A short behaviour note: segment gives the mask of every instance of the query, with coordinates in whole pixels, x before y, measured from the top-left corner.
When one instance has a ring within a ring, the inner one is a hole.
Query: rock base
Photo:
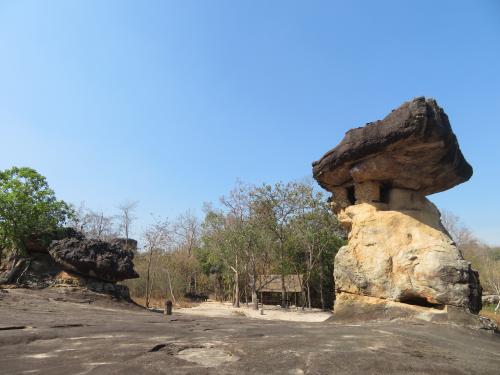
[[[117,299],[128,301],[131,301],[129,290],[127,286],[103,281],[90,278],[86,278],[63,271],[55,277],[53,287],[78,287],[85,288],[93,292],[110,295]]]
[[[336,296],[334,310],[333,321],[341,323],[353,323],[357,322],[393,320],[403,319],[414,320],[421,320],[435,323],[452,324],[476,330],[486,330],[499,333],[498,326],[491,320],[487,318],[473,314],[462,309],[449,305],[438,308],[427,307],[412,305],[374,297],[357,295],[346,293],[341,293]]]
[[[427,198],[417,192],[401,189],[391,189],[388,193],[388,203],[361,203],[347,207],[339,212],[338,217],[342,224],[350,230],[348,244],[340,249],[335,258],[335,268],[334,272],[336,291],[341,292],[372,297],[428,307],[433,306],[437,308],[444,305],[459,306],[466,310],[476,313],[481,310],[481,288],[477,272],[471,269],[470,263],[463,259],[462,255],[441,224],[439,211]]]

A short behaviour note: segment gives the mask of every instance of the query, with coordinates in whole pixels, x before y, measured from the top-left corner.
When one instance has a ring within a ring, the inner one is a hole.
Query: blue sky
[[[496,1],[224,1],[0,1],[0,167],[31,166],[44,175],[61,199],[113,213],[120,201],[139,200],[137,232],[151,219],[149,213],[172,217],[190,208],[200,213],[203,201],[216,201],[231,188],[237,178],[250,183],[285,181],[311,176],[311,163],[339,142],[346,130],[383,117],[406,100],[423,95],[436,98],[449,116],[463,152],[475,171],[470,182],[430,197],[440,208],[454,212],[483,239],[493,244],[500,244],[500,231],[498,187],[500,183],[500,2]]]

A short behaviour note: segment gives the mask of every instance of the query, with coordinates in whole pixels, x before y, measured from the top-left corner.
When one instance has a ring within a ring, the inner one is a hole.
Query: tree
[[[175,240],[178,246],[186,249],[189,257],[191,257],[194,249],[198,244],[200,232],[200,224],[198,219],[192,212],[188,211],[178,216],[173,226],[173,231],[175,235]]]
[[[14,167],[0,172],[0,262],[2,253],[6,250],[13,250],[16,257],[25,253],[26,242],[31,236],[45,233],[56,230],[72,217],[73,211],[69,205],[61,200],[57,200],[54,192],[49,186],[45,177],[41,175],[34,169]]]
[[[290,224],[294,216],[304,211],[307,207],[307,196],[309,193],[309,186],[296,182],[291,182],[284,184],[280,182],[273,186],[265,184],[260,187],[253,190],[252,195],[256,214],[264,227],[269,231],[274,243],[273,252],[278,263],[278,270],[281,277],[282,292],[281,293],[281,306],[285,308],[287,303],[286,299],[285,276],[290,273],[291,268],[290,259],[287,253],[288,248],[287,244],[290,238],[291,232]]]
[[[442,224],[458,247],[461,250],[472,243],[476,244],[478,242],[476,238],[469,228],[463,225],[459,217],[451,212],[447,211],[443,211],[441,215],[441,220]]]
[[[104,211],[95,211],[89,210],[86,214],[85,219],[87,223],[87,226],[84,232],[87,237],[96,239],[107,240],[114,237],[118,237],[115,229],[115,225],[113,217],[104,215]]]
[[[232,243],[230,256],[233,255],[234,263],[229,267],[234,273],[234,285],[235,289],[234,298],[234,306],[239,308],[240,296],[240,288],[241,258],[245,252],[248,259],[252,255],[249,253],[250,247],[247,224],[249,213],[249,200],[248,187],[244,186],[240,181],[237,181],[235,188],[232,189],[228,197],[222,197],[221,202],[229,211],[226,217],[226,226],[232,230],[227,233],[231,235],[227,240]],[[254,299],[254,292],[252,289],[252,302],[256,303],[256,293]],[[255,272],[253,279],[255,284]]]
[[[240,248],[238,234],[236,230],[234,217],[227,215],[222,211],[209,208],[206,212],[205,219],[203,223],[203,234],[202,238],[204,250],[197,252],[199,258],[202,262],[202,269],[216,275],[216,281],[220,281],[225,278],[232,280],[231,284],[233,289],[233,303],[235,307],[239,307],[239,277],[238,252]]]
[[[158,258],[160,254],[164,252],[170,239],[170,234],[169,223],[167,219],[163,221],[158,220],[145,231],[144,236],[145,247],[148,254],[146,282],[146,307],[149,307],[149,305],[154,278],[154,272],[152,272],[153,256],[156,254]],[[169,288],[173,299],[175,300],[173,293],[168,269],[166,270],[169,282]],[[155,262],[156,266],[159,262]]]
[[[472,266],[479,271],[481,283],[487,292],[496,295],[500,298],[500,262],[498,249],[493,248],[485,244],[478,240],[469,228],[462,224],[460,218],[452,213],[445,211],[442,215],[441,220],[443,225],[454,240],[465,259],[471,262]],[[495,309],[496,314],[500,308],[500,300]]]
[[[173,225],[173,242],[177,245],[178,249],[186,251],[188,260],[191,260],[194,250],[199,246],[200,232],[200,223],[197,217],[192,212],[188,211],[183,214],[179,215]],[[193,269],[191,273],[187,276],[189,280],[187,292],[197,292],[197,270]]]
[[[303,270],[303,277],[300,279],[304,298],[303,302],[307,299],[308,308],[312,308],[311,301],[311,283],[312,277],[316,274],[319,278],[319,290],[321,303],[321,307],[325,310],[326,305],[323,287],[324,282],[325,270],[327,271],[327,277],[331,277],[329,264],[333,265],[334,257],[336,253],[343,243],[343,233],[336,218],[330,211],[327,203],[322,197],[321,192],[315,195],[311,188],[308,203],[310,210],[295,217],[291,224],[293,229],[292,244],[298,254],[298,259],[302,259],[304,263],[297,262],[293,262],[297,274],[302,273],[300,270]]]
[[[152,246],[157,232],[152,226],[148,231],[144,243],[144,252],[139,253],[135,262],[141,278],[127,282],[135,296],[145,296],[149,304],[152,295],[158,297],[165,295],[165,290],[159,285],[167,285],[171,295],[192,292],[194,279],[194,291],[209,294],[214,292],[217,300],[231,300],[236,307],[243,299],[248,305],[250,295],[254,309],[258,307],[258,294],[266,285],[264,281],[267,275],[278,274],[285,289],[284,277],[293,273],[300,274],[304,300],[310,306],[330,307],[333,300],[333,267],[334,255],[343,241],[343,233],[322,194],[315,191],[311,183],[296,182],[256,187],[237,182],[234,188],[220,200],[221,205],[216,208],[209,204],[204,206],[205,217],[201,225],[190,211],[178,217],[169,227],[169,240],[166,246]],[[287,291],[281,293],[282,303],[286,307]]]
[[[210,205],[205,205],[204,210],[205,214],[205,218],[202,224],[201,247],[196,252],[197,259],[204,274],[212,279],[216,300],[223,301],[225,297],[224,282],[224,275],[227,270],[227,260],[223,255],[222,247],[224,246],[224,225],[225,219],[223,213],[215,209]]]
[[[485,286],[488,290],[496,295],[499,299],[499,300],[495,308],[495,313],[496,315],[500,308],[500,261],[496,260],[494,252],[491,249],[483,255],[483,265],[480,276],[484,280]]]
[[[132,222],[136,219],[134,212],[138,204],[137,200],[133,202],[127,201],[119,205],[118,207],[121,212],[120,219],[120,231],[124,234],[125,238],[125,243],[127,247],[128,244],[130,230]]]
[[[119,236],[115,228],[115,217],[105,215],[103,211],[94,211],[84,206],[86,205],[82,202],[78,208],[73,208],[74,214],[68,224],[77,231],[83,233],[88,238],[104,240],[108,240]]]

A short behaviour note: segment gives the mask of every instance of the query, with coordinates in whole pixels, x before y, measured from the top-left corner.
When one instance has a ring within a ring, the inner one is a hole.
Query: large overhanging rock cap
[[[455,135],[452,131],[447,115],[437,104],[435,100],[419,97],[401,105],[382,120],[370,123],[363,127],[349,130],[342,141],[319,160],[313,163],[313,176],[325,190],[333,191],[337,187],[345,187],[368,181],[379,182],[389,187],[415,190],[427,195],[446,190],[466,181],[472,176],[472,168],[467,162],[461,152]]]
[[[103,241],[96,239],[67,238],[57,241],[53,241],[50,247],[49,252],[53,259],[62,269],[76,274],[101,280],[108,282],[115,282],[140,277],[135,271],[133,263],[134,252],[123,248],[121,240],[107,241]]]

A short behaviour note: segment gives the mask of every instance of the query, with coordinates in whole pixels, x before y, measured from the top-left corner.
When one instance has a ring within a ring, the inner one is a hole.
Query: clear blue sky
[[[215,201],[230,189],[237,178],[250,183],[300,179],[311,175],[311,162],[338,143],[347,129],[381,118],[404,101],[423,95],[436,98],[448,114],[465,156],[475,169],[471,181],[430,198],[441,208],[454,212],[484,240],[500,245],[500,164],[500,1],[175,1],[0,1],[0,168],[29,165],[45,175],[59,198],[112,213],[123,200],[139,200],[137,232],[148,222],[150,213],[172,217],[190,208],[201,214],[202,202]]]

